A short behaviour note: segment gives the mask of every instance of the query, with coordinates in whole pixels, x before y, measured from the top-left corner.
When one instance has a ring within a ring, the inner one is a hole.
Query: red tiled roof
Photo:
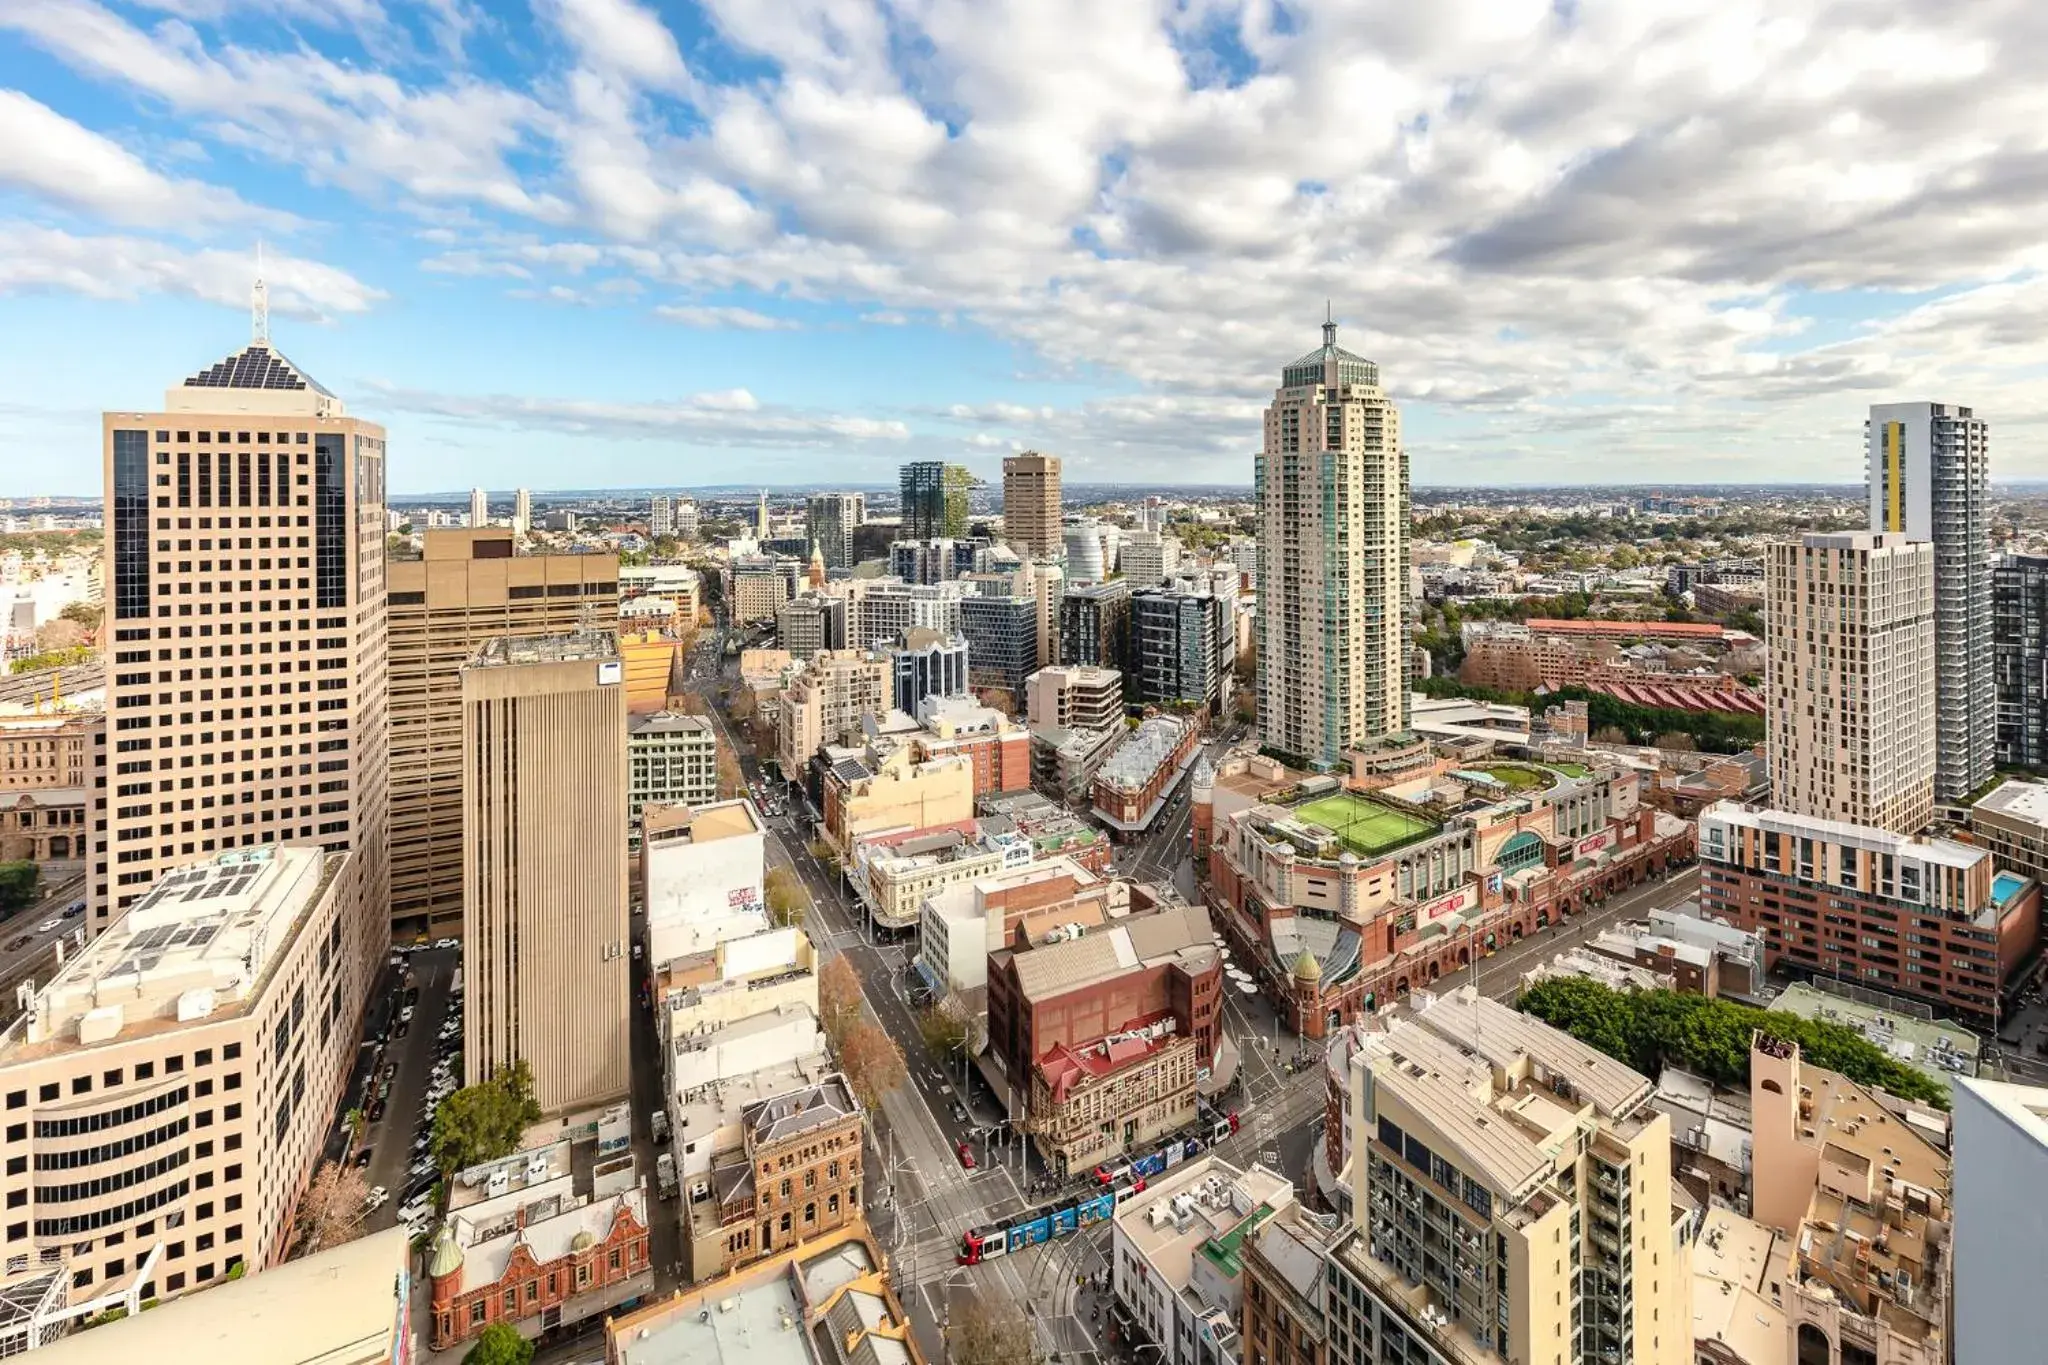
[[[1534,633],[1622,638],[1649,638],[1721,640],[1729,633],[1725,627],[1712,623],[1686,622],[1646,622],[1570,619],[1531,618],[1524,623]]]
[[[1726,714],[1761,715],[1764,711],[1763,699],[1750,691],[1708,687],[1681,682],[1595,682],[1587,684],[1591,689],[1630,704],[1655,708]]]

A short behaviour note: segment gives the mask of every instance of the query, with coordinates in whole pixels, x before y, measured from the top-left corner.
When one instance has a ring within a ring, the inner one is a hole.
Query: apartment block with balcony
[[[1059,662],[1068,665],[1092,665],[1126,671],[1130,663],[1131,584],[1121,578],[1100,582],[1069,583],[1059,603]]]
[[[1349,1056],[1350,1177],[1354,1230],[1341,1236],[1331,1256],[1330,1357],[1375,1365],[1414,1361],[1637,1362],[1641,1365],[1680,1365],[1693,1360],[1690,1255],[1699,1209],[1672,1180],[1669,1119],[1650,1107],[1651,1081],[1563,1033],[1465,987],[1361,1039]]]
[[[824,745],[841,743],[858,728],[863,719],[882,715],[892,707],[894,681],[890,659],[866,649],[819,651],[783,688],[778,707],[778,759],[785,777],[794,778],[805,772],[812,756]]]
[[[704,806],[717,801],[717,740],[715,724],[705,716],[664,711],[630,718],[627,726],[628,795],[627,826],[637,833],[643,809],[650,804]]]
[[[64,1315],[174,1296],[277,1265],[291,1247],[294,1207],[319,1162],[356,1053],[356,1009],[364,984],[351,968],[347,938],[358,881],[346,869],[352,855],[301,846],[256,845],[171,869],[48,981],[26,992],[27,1010],[0,1037],[0,1091],[5,1107],[5,1270],[0,1289],[14,1303],[25,1286],[59,1274],[63,1288],[42,1312]]]
[[[1158,1345],[1160,1365],[1239,1365],[1248,1360],[1237,1331],[1246,1290],[1249,1244],[1259,1230],[1297,1208],[1293,1187],[1285,1177],[1258,1164],[1242,1170],[1206,1153],[1171,1168],[1117,1210],[1112,1226],[1111,1277],[1118,1325],[1135,1339]]]
[[[1327,1335],[1329,1277],[1327,1255],[1339,1224],[1334,1217],[1311,1214],[1297,1201],[1249,1231],[1240,1244],[1243,1283],[1240,1340],[1242,1365],[1331,1365]]]
[[[2008,554],[1997,559],[1992,572],[1992,649],[1995,711],[1994,760],[1997,767],[2048,771],[2048,555]]]
[[[1851,532],[1807,535],[1797,542],[1771,545],[1767,567],[1767,738],[1774,806],[1808,815],[1913,834],[1933,817],[1936,763],[1935,555],[1933,547],[1894,533]]]
[[[1989,850],[1996,868],[2027,877],[2048,886],[2048,784],[2015,779],[2005,781],[1977,801],[1969,812],[1970,841]]]
[[[1770,969],[1837,977],[1876,990],[1910,995],[1986,1023],[1999,1017],[2009,983],[2038,947],[2041,885],[2025,874],[1997,870],[1990,850],[1945,840],[1897,835],[1891,831],[1721,802],[1702,812],[1698,824],[1701,910],[1762,935]]]

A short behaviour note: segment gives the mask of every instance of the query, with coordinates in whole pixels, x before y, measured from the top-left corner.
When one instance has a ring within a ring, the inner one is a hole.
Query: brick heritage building
[[[1195,1038],[1166,1032],[1156,1036],[1116,1036],[1073,1048],[1062,1043],[1049,1050],[1032,1070],[1030,1106],[1041,1151],[1056,1171],[1079,1172],[1126,1152],[1138,1150],[1195,1122],[1198,1046]],[[1173,1022],[1170,1013],[1151,1025],[1138,1024],[1131,1032]]]
[[[493,1323],[506,1322],[530,1336],[590,1316],[571,1307],[581,1299],[600,1309],[642,1280],[651,1291],[645,1185],[561,1211],[547,1203],[522,1203],[507,1211],[494,1208],[495,1201],[455,1212],[439,1231],[427,1256],[430,1287],[427,1333],[431,1350],[450,1350],[476,1337]],[[471,1220],[473,1211],[485,1210],[504,1225],[488,1227]]]
[[[863,1112],[845,1077],[834,1073],[816,1082],[756,1102],[743,1109],[737,1131],[738,1145],[713,1153],[709,1183],[692,1182],[684,1210],[687,1268],[693,1281],[728,1273],[787,1250],[795,1244],[858,1222],[861,1214]]]
[[[1835,976],[1866,987],[1923,998],[1982,1021],[2000,1018],[2005,986],[2034,955],[2039,939],[2041,884],[2018,873],[1997,871],[1989,851],[1945,840],[1916,837],[1772,810],[1752,810],[1722,802],[1702,813],[1699,822],[1702,909],[1763,936],[1768,967]]]

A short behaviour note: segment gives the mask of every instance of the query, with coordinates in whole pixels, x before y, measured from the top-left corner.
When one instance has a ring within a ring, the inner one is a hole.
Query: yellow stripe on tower
[[[1888,502],[1885,530],[1893,532],[1903,532],[1902,496],[1903,422],[1889,422],[1884,425],[1884,443],[1887,467]]]

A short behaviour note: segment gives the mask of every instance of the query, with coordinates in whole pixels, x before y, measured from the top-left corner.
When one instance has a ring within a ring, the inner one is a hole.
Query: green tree
[[[1030,1322],[1012,1301],[978,1294],[959,1314],[950,1315],[944,1331],[947,1353],[954,1365],[1040,1365],[1045,1360]]]
[[[530,1065],[522,1058],[489,1079],[456,1091],[441,1102],[435,1113],[430,1149],[435,1163],[443,1173],[462,1170],[482,1162],[499,1159],[516,1151],[524,1131],[542,1118],[542,1111],[534,1097]]]
[[[103,608],[96,604],[82,600],[69,603],[59,612],[62,618],[76,623],[89,632],[97,631],[102,623]]]
[[[10,913],[24,909],[35,903],[40,881],[41,870],[34,862],[23,860],[0,863],[0,913]]]
[[[777,866],[768,870],[764,880],[764,893],[768,909],[775,924],[779,926],[801,925],[812,904],[812,900],[791,868]]]
[[[507,1323],[495,1322],[487,1326],[477,1337],[463,1358],[463,1365],[529,1365],[535,1354],[535,1345]]]
[[[957,1058],[967,1045],[969,1032],[965,1013],[956,998],[950,996],[920,1011],[918,1025],[925,1046],[934,1057],[942,1061]]]

